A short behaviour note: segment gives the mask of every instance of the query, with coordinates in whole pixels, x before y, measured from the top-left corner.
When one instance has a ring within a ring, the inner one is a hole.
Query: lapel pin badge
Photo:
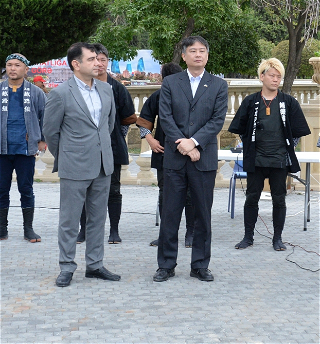
[[[206,85],[205,83],[204,87],[208,87],[207,83]]]

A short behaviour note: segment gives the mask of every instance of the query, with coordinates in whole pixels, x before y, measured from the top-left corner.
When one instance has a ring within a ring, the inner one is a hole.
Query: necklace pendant
[[[12,86],[12,90],[13,92],[17,92],[17,86]]]
[[[266,115],[269,116],[270,114],[270,109],[268,106],[266,109]]]

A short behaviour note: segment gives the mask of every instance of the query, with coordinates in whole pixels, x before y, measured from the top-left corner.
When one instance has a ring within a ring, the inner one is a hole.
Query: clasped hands
[[[183,139],[178,139],[178,140],[174,142],[178,144],[177,148],[179,152],[183,155],[188,155],[191,159],[192,162],[198,161],[200,158],[200,153],[198,149],[197,149],[193,140],[191,139],[181,138]]]

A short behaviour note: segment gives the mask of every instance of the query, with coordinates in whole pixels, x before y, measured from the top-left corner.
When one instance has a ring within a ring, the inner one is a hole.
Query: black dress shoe
[[[158,246],[158,239],[154,240],[152,242],[151,241],[149,245],[152,246]]]
[[[105,280],[118,281],[121,279],[121,276],[114,274],[109,271],[104,267],[101,267],[101,268],[94,270],[86,270],[85,277],[90,278],[96,278]]]
[[[65,271],[61,271],[59,275],[56,280],[56,285],[59,287],[65,287],[69,286],[73,276],[73,273],[71,272]]]
[[[154,276],[153,275],[153,280],[156,282],[162,282],[167,280],[171,277],[175,276],[175,270],[173,269],[169,269],[159,268],[156,272]]]
[[[201,268],[197,269],[191,269],[190,275],[191,277],[195,277],[202,281],[213,281],[214,279],[213,275],[212,275],[210,270],[206,268]]]

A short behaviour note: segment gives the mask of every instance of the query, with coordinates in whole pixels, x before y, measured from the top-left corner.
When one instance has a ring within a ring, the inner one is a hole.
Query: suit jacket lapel
[[[189,76],[188,75],[186,70],[185,72],[181,74],[179,84],[184,93],[185,93],[186,97],[190,103],[190,105],[193,101],[192,91],[191,88]]]
[[[82,110],[87,116],[94,125],[96,125],[95,124],[92,118],[87,105],[84,100],[78,87],[74,78],[73,76],[69,81],[69,85],[70,91],[72,94],[75,100],[78,104],[79,106]]]
[[[196,103],[203,94],[205,92],[206,92],[211,85],[212,81],[211,75],[207,72],[205,70],[203,77],[202,77],[196,92],[195,97],[194,97],[192,102],[192,106],[196,104]]]

